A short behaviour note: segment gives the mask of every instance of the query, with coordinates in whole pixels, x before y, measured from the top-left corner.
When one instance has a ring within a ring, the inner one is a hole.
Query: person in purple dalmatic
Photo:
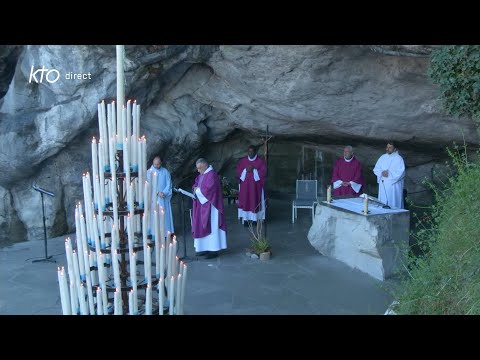
[[[365,184],[362,173],[362,167],[360,162],[354,155],[352,146],[348,145],[344,149],[344,156],[336,160],[331,181],[334,189],[333,194],[335,196],[347,196],[353,197],[361,195],[361,190]]]
[[[196,197],[193,201],[192,228],[192,233],[194,240],[194,245],[197,256],[204,256],[208,259],[214,258],[218,256],[218,251],[227,248],[226,233],[226,225],[221,182],[219,177],[215,170],[208,164],[207,160],[203,158],[199,158],[196,162],[196,167],[199,173],[192,188],[193,192]]]
[[[255,146],[249,145],[247,156],[240,159],[236,168],[236,175],[240,184],[238,202],[238,217],[245,225],[245,221],[250,221],[265,220],[265,203],[264,190],[266,171],[266,163],[264,159],[257,155],[257,151]]]

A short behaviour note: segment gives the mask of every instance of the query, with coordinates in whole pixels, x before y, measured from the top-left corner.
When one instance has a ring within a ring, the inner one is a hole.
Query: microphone
[[[384,181],[382,178],[382,183],[384,190],[385,196],[387,201],[386,205],[383,206],[384,209],[391,209],[391,208],[388,204],[388,198],[386,190],[384,183]]]
[[[35,184],[34,185],[33,183],[32,188],[35,190],[39,192],[50,196],[55,197],[55,194],[52,192],[46,190],[39,187]]]

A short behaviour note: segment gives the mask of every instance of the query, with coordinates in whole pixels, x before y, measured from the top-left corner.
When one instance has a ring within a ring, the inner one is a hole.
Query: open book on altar
[[[176,189],[176,187],[174,190],[183,194],[187,196],[193,198],[191,199],[196,199],[196,196],[194,194],[180,188]]]

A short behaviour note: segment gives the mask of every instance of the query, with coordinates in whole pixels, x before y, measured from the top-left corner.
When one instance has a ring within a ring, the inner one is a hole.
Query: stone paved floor
[[[337,260],[326,258],[313,249],[306,236],[311,224],[310,210],[298,210],[299,218],[297,224],[291,224],[291,208],[289,202],[284,200],[273,200],[270,207],[267,231],[273,250],[273,258],[265,262],[248,258],[244,253],[249,244],[248,230],[237,222],[235,204],[226,206],[228,230],[228,249],[223,251],[218,258],[207,260],[195,259],[192,239],[187,228],[187,256],[192,257],[189,267],[185,309],[185,314],[230,314],[234,315],[257,314],[383,314],[393,300],[387,289],[392,284],[388,282],[382,283],[361,272],[352,269]],[[32,263],[32,258],[44,258],[44,241],[33,241],[20,243],[0,249],[0,314],[61,314],[61,309],[56,270],[57,265],[66,266],[63,237],[48,240],[48,252],[58,263]],[[181,222],[178,220],[177,232],[181,233]],[[184,250],[180,245],[179,256],[183,256]],[[184,243],[180,236],[180,244]]]

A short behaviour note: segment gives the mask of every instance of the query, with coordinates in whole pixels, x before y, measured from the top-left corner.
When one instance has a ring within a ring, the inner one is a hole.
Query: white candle
[[[106,160],[108,157],[108,140],[109,136],[107,130],[107,123],[105,111],[105,104],[104,100],[102,100],[101,107],[101,116],[102,134],[100,140],[99,138],[99,142],[101,142],[104,144],[103,151],[101,155],[103,159],[103,163],[106,164]],[[102,168],[98,170],[102,171]]]
[[[90,314],[94,315],[95,313],[94,301],[92,288],[92,284],[90,271],[90,267],[89,265],[86,275],[86,282],[88,299],[89,311]],[[89,257],[87,251],[84,251],[84,257],[86,257],[86,263],[89,264]]]
[[[142,233],[143,247],[144,267],[144,274],[146,277],[147,271],[147,257],[148,243],[146,225],[146,217],[144,213],[142,220],[143,224],[142,229],[143,227]]]
[[[111,104],[107,104],[107,115],[108,133],[108,137],[107,141],[109,145],[108,147],[107,145],[108,155],[112,149],[110,147],[110,143],[108,139],[113,139],[116,133],[115,124],[115,123],[113,119],[112,118],[112,106]]]
[[[121,150],[121,146],[119,142],[119,138],[118,135],[121,134],[121,111],[117,113],[115,101],[112,101],[112,117],[113,121],[116,125],[115,126],[116,132],[114,136],[115,140],[115,150]]]
[[[174,236],[173,239],[173,247],[171,257],[172,255],[172,261],[171,259],[172,265],[172,275],[175,276],[176,276],[177,266],[176,258],[177,248],[178,245],[176,240],[176,236]]]
[[[116,176],[114,175],[112,176],[111,187],[112,200],[113,212],[113,219],[114,224],[117,229],[119,225],[118,214],[118,204],[117,193]]]
[[[82,174],[82,180],[83,190],[85,209],[85,217],[89,218],[88,217],[87,205],[87,195],[88,191],[87,188],[88,186],[86,182],[86,178],[85,174]],[[86,225],[85,235],[88,243],[88,225],[89,227],[88,221]],[[79,215],[82,215],[83,217],[83,213]]]
[[[123,45],[117,45],[116,48],[117,70],[117,112],[119,117],[123,116],[122,115],[122,109],[124,105],[125,101],[125,89],[124,66],[124,58],[125,54]],[[123,135],[123,124],[120,120],[120,126],[122,126],[118,132],[121,135]],[[120,136],[121,142],[125,136]]]
[[[327,189],[327,202],[330,203],[331,201],[331,186],[329,185]]]
[[[180,261],[179,268],[179,276],[181,276],[182,281],[179,281],[178,288],[180,289],[179,292],[179,296],[177,296],[177,301],[176,310],[178,315],[182,315],[183,314],[182,310],[182,302],[181,304],[182,297],[183,285],[183,281],[184,273],[183,275],[184,269],[184,265],[183,261]]]
[[[182,278],[182,284],[181,299],[180,304],[181,302],[181,313],[183,316],[184,312],[184,304],[185,292],[187,276],[187,267],[184,263],[183,267]]]
[[[88,312],[86,299],[85,288],[83,283],[80,284],[80,289],[79,293],[80,295],[79,299],[80,305],[80,311],[81,315],[88,315]]]
[[[174,312],[176,315],[180,315],[181,311],[180,312],[181,293],[182,285],[181,287],[182,281],[182,275],[180,274],[178,274],[176,282],[177,284],[176,289],[176,293],[175,300],[176,298],[174,309],[175,309]]]
[[[132,133],[132,127],[131,129],[132,123],[131,105],[131,101],[130,98],[127,102],[126,115],[126,136],[130,141]],[[130,159],[131,157],[131,151],[130,153]]]
[[[74,284],[76,291],[77,297],[77,301],[80,307],[81,303],[80,295],[80,286],[82,282],[81,282],[79,270],[79,266],[77,253],[74,249],[72,252],[72,260],[74,268],[74,272],[75,276],[73,279]],[[76,308],[79,309],[79,307]]]
[[[82,253],[78,252],[78,257],[83,256],[83,258],[84,272],[85,276],[89,276],[90,272],[90,269],[88,259],[88,246],[87,242],[86,233],[85,221],[83,215],[80,216],[80,221],[82,236]],[[81,280],[85,281],[85,278]],[[84,254],[86,253],[87,255]]]
[[[151,247],[149,246],[147,246],[146,259],[146,265],[145,270],[146,268],[145,278],[146,278],[145,280],[148,284],[148,286],[152,287],[151,268]]]
[[[105,249],[106,245],[105,233],[104,220],[102,207],[99,207],[97,220],[98,224],[98,228],[100,233],[100,243],[101,249]]]
[[[136,111],[137,109],[137,128],[136,132],[139,137],[140,135],[140,119],[141,111],[140,104],[137,104]]]
[[[151,188],[151,196],[153,204],[155,205],[157,202],[158,194],[157,196],[158,190],[157,184],[158,180],[158,176],[156,171],[153,171],[152,183]]]
[[[133,172],[138,172],[138,162],[137,158],[138,146],[138,141],[135,134],[133,134],[130,139],[132,139],[130,141],[131,147],[130,145],[131,151],[131,160],[132,168]]]
[[[71,277],[70,280],[70,295],[71,311],[71,315],[77,315],[79,311],[78,300],[78,296],[76,288],[75,282]]]
[[[115,174],[116,170],[115,153],[116,155],[115,145],[116,147],[115,141],[115,137],[111,137],[110,139],[109,137],[109,164],[110,172],[112,175]]]
[[[82,247],[83,247],[82,252],[83,254],[83,251],[88,249],[88,231],[87,227],[88,223],[86,220],[88,218],[87,211],[87,206],[85,203],[85,212],[80,202],[79,205],[79,209],[81,233]],[[86,179],[85,176],[84,179]]]
[[[368,199],[366,196],[364,199],[364,209],[363,211],[366,216],[368,213]]]
[[[120,273],[119,260],[119,255],[117,251],[117,250],[119,246],[119,234],[118,229],[119,228],[115,227],[111,229],[113,234],[114,234],[114,238],[112,238],[112,242],[111,246],[112,250],[112,264],[114,271],[114,277],[115,287],[117,288],[121,288],[122,284],[121,283]]]
[[[159,279],[163,279],[164,278],[165,266],[165,245],[164,247],[162,243],[161,245],[160,252],[160,270]]]
[[[162,242],[162,243],[164,242],[165,234],[165,212],[163,207],[160,207],[160,234]]]
[[[131,259],[130,264],[130,272],[131,284],[133,289],[134,303],[134,314],[138,314],[138,301],[137,282],[136,265],[136,261],[137,257],[136,252],[134,252]]]
[[[93,269],[90,271],[91,277],[91,282],[93,286],[97,286],[98,284],[98,280],[97,271]],[[88,254],[89,264],[90,264],[90,268],[95,268],[96,264],[95,252],[92,252]]]
[[[95,181],[98,177],[99,168],[98,167],[98,147],[97,142],[95,137],[93,137],[92,142],[92,175],[93,175],[92,179]],[[96,195],[94,203],[95,203],[95,208],[98,206],[97,197],[98,196],[97,191],[98,193],[94,182],[94,194]]]
[[[99,207],[103,210],[105,210],[106,200],[105,183],[105,179],[106,163],[106,159],[103,154],[100,158],[99,169],[99,192],[100,190],[99,199]],[[105,147],[107,143],[99,142],[98,147],[99,145],[99,152],[102,153],[104,152],[104,147]]]
[[[145,230],[147,234],[150,234],[150,220],[149,222],[150,216],[150,200],[149,202],[150,196],[149,198],[150,185],[148,181],[145,181],[144,188],[144,213],[146,221],[144,226],[144,232]]]
[[[161,241],[159,227],[159,223],[158,214],[156,210],[154,212],[154,226],[155,232],[154,230],[155,250],[155,272],[157,279],[160,275],[160,248],[162,243]]]
[[[116,289],[114,293],[114,315],[122,315],[123,313],[122,309],[122,305],[121,292],[119,288],[116,288]]]
[[[103,288],[101,289],[106,289],[106,283],[105,285],[106,279],[104,265],[104,254],[100,251],[98,251],[97,256],[97,265],[99,281],[99,287]]]
[[[137,108],[136,100],[133,102],[132,111],[133,124],[132,129],[132,135],[136,135],[138,139],[139,136],[139,134],[137,131],[137,113],[136,106]]]
[[[175,281],[174,276],[171,276],[170,279],[170,285],[168,293],[169,303],[169,315],[174,315],[174,305],[175,293],[174,295],[175,289]]]
[[[81,237],[82,249],[82,253],[79,252],[79,256],[84,254],[86,250],[88,255],[88,247],[87,234],[85,220],[83,215],[80,215],[80,223],[81,231],[82,239]],[[83,262],[84,269],[83,267],[84,274],[90,273],[89,272],[89,268],[88,270],[89,265],[84,256],[84,260],[80,260],[81,265]],[[84,280],[86,279],[81,279]]]
[[[102,112],[101,107],[102,107],[102,103],[98,103],[97,106],[97,116],[98,120],[99,136],[99,140],[103,138],[104,134],[103,136],[102,116]]]
[[[167,257],[166,262],[167,260],[167,280],[171,278],[172,274],[172,260],[171,262],[173,249],[173,244],[170,243],[168,246]],[[170,297],[170,294],[167,296]]]
[[[129,187],[131,182],[131,174],[130,167],[131,163],[129,151],[130,147],[128,138],[124,138],[124,170],[126,174],[126,178],[125,176],[127,187]]]
[[[132,236],[133,236],[133,234],[135,231],[135,221],[134,223],[135,216],[135,212],[134,193],[134,185],[135,184],[131,183],[128,189],[128,198],[129,206],[128,204],[129,210],[129,214],[132,220],[131,224],[132,228]],[[132,238],[132,242],[133,241],[133,237]]]
[[[65,241],[65,248],[67,260],[67,266],[69,280],[74,278],[74,271],[72,257],[72,253],[71,240],[68,236]]]
[[[102,292],[102,298],[103,312],[104,316],[109,314],[108,305],[108,296],[106,282],[106,270],[104,267],[104,254],[101,254],[101,267],[105,270],[103,271]]]
[[[179,275],[179,263],[180,261],[178,256],[175,256],[174,266],[175,270],[174,275],[175,276]]]
[[[98,208],[103,206],[103,202],[101,198],[100,186],[100,182],[99,175],[96,175],[94,179],[93,178],[94,184],[94,208],[98,210]]]
[[[132,218],[130,215],[131,214],[128,214],[127,219],[127,237],[129,253],[129,259],[131,259],[133,254],[134,234],[132,223],[133,223]]]
[[[95,250],[97,254],[101,250],[101,246],[100,242],[101,242],[98,232],[98,219],[96,215],[94,215],[93,220],[93,234],[94,238]]]
[[[83,232],[85,228],[85,224],[82,225],[81,220],[84,216],[80,216],[80,209],[81,208],[77,207],[75,217],[76,223],[77,233],[76,237],[77,251],[81,256],[78,256],[78,262],[79,274],[81,281],[85,280],[85,270],[83,258]]]
[[[126,116],[127,118],[126,110],[123,104],[122,105],[121,120],[122,124],[121,133],[118,135],[122,138],[122,142],[124,142],[126,137]],[[124,156],[125,154],[125,148],[123,148],[124,152]]]
[[[90,186],[91,186],[89,173],[87,172],[84,177],[84,200],[85,210],[86,232],[86,236],[87,244],[90,245],[91,243],[92,238],[90,216],[89,205],[91,201],[91,197],[89,195]]]
[[[103,298],[102,291],[100,287],[97,287],[96,294],[97,304],[97,308],[96,306],[97,311],[96,314],[98,315],[102,315],[104,314],[103,309],[104,311],[103,304]]]
[[[159,315],[163,315],[164,296],[164,283],[163,278],[160,278],[158,283],[158,287],[159,311]]]
[[[129,315],[134,315],[134,297],[133,290],[132,288],[129,292]]]
[[[138,139],[137,143],[138,149],[137,157],[138,171],[138,195],[137,199],[139,203],[139,208],[144,208],[143,188],[144,184],[144,179],[146,172],[143,171],[143,167],[141,159],[142,150],[142,141]]]
[[[58,273],[57,271],[58,277],[59,285],[61,301],[63,315],[70,315],[71,313],[71,307],[67,284],[64,267],[60,268],[58,268]]]
[[[145,174],[146,172],[147,159],[146,144],[146,138],[144,135],[142,138],[142,156],[141,160],[144,171]]]
[[[145,311],[145,315],[152,315],[152,293],[151,284],[149,284],[146,289],[146,296]]]

